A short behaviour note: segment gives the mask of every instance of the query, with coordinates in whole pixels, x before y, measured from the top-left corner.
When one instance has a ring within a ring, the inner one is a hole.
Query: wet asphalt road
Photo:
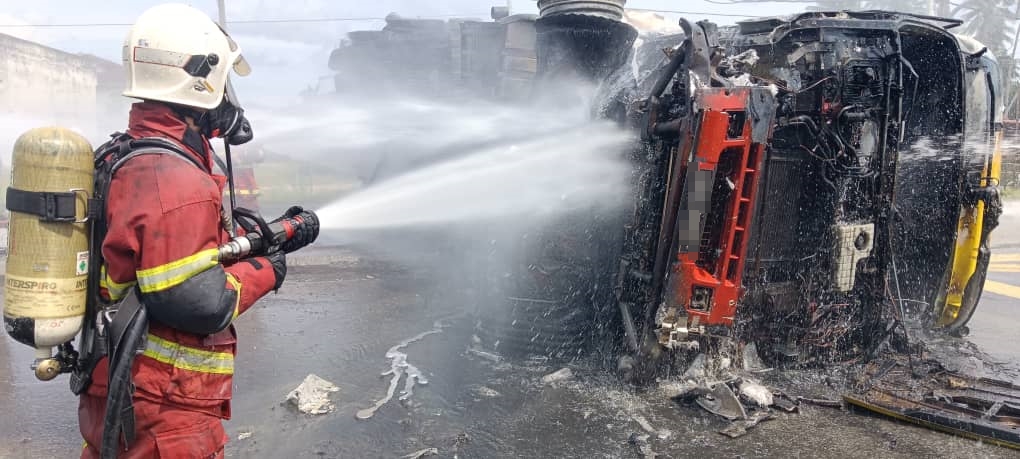
[[[652,429],[651,449],[668,457],[1020,457],[1016,452],[857,413],[810,406],[758,426],[751,434],[733,441],[717,433],[725,424],[707,413],[669,401],[654,389],[640,392],[625,387],[596,363],[573,364],[574,379],[546,386],[540,377],[560,368],[541,361],[496,361],[468,352],[473,325],[463,317],[463,304],[436,298],[437,266],[393,261],[370,251],[347,249],[309,250],[292,268],[284,288],[237,321],[240,339],[232,420],[228,422],[228,457],[303,457],[394,458],[427,448],[437,448],[441,457],[641,457],[636,447],[627,443],[629,435]],[[0,339],[0,458],[76,457],[81,444],[76,425],[76,401],[67,389],[65,376],[48,383],[35,381],[29,369],[31,350],[8,339]],[[1020,382],[1019,313],[1020,295],[1020,219],[1015,206],[1004,218],[989,279],[998,283],[986,292],[971,325],[969,340],[986,352],[985,368]],[[421,369],[430,383],[416,388],[408,402],[391,401],[365,422],[353,415],[384,395],[389,379],[379,375],[390,367],[385,351],[402,340],[432,329],[438,319],[443,330],[406,347],[409,362]],[[338,384],[335,412],[320,416],[300,415],[281,401],[310,372]],[[820,393],[825,393],[824,374],[815,374]]]

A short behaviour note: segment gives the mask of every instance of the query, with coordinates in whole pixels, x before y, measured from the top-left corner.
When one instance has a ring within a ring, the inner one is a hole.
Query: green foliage
[[[854,10],[859,10],[864,9],[864,1],[858,0],[818,0],[814,6],[808,7],[808,10],[815,11],[831,11]]]
[[[952,15],[965,21],[961,28],[961,32],[973,36],[978,40],[985,44],[998,56],[1008,55],[1008,51],[1014,37],[1016,21],[1015,17],[1017,0],[962,0],[953,7]]]
[[[882,10],[923,14],[927,13],[927,2],[912,0],[875,0],[871,1],[863,0],[820,0],[815,2],[817,5],[811,8],[813,10]]]

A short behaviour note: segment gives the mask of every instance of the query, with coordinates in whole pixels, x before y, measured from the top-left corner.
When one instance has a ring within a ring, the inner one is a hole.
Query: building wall
[[[0,33],[0,119],[5,121],[0,131],[23,130],[42,124],[55,124],[76,129],[91,138],[96,128],[97,79],[95,66],[81,57]],[[5,137],[16,137],[18,133],[0,132],[5,150],[9,149],[14,140]]]
[[[80,56],[90,63],[95,70],[97,79],[96,96],[96,141],[101,142],[105,141],[109,133],[126,129],[127,117],[131,104],[138,101],[121,96],[126,84],[126,73],[122,64],[86,54],[81,54]]]

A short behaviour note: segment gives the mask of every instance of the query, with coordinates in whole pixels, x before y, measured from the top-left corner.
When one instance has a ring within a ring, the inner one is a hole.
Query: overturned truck
[[[637,131],[641,140],[630,156],[634,179],[632,213],[571,218],[570,223],[546,230],[531,258],[518,265],[513,284],[505,318],[489,317],[480,327],[502,351],[522,351],[570,358],[595,345],[607,345],[633,375],[646,377],[677,351],[724,340],[739,345],[754,342],[763,356],[776,363],[803,364],[867,360],[909,316],[948,333],[962,334],[978,303],[990,257],[988,241],[1002,207],[998,194],[1001,95],[999,69],[989,49],[972,39],[951,33],[960,21],[878,11],[859,12],[812,12],[793,17],[752,20],[719,30],[711,23],[681,21],[683,33],[645,36],[633,47],[637,34],[630,26],[600,15],[560,15],[538,18],[536,92],[549,74],[579,71],[598,83],[599,114]]]
[[[946,30],[959,22],[882,12],[809,13],[792,18],[749,21],[721,34],[710,23],[684,24],[684,41],[673,53],[647,98],[634,103],[627,114],[642,132],[651,174],[637,189],[651,205],[639,206],[630,225],[619,273],[618,303],[632,352],[642,353],[641,340],[651,334],[661,346],[670,347],[698,336],[735,336],[755,343],[774,360],[853,359],[868,354],[910,310],[927,313],[931,325],[960,333],[977,306],[989,260],[988,239],[1001,207],[998,196],[999,75],[995,60],[984,46]]]
[[[692,350],[712,350],[744,357],[751,348],[776,366],[865,363],[843,400],[850,404],[907,421],[1019,449],[1020,386],[950,371],[939,361],[909,356],[919,352],[908,331],[917,327],[963,335],[980,299],[990,259],[989,239],[1000,214],[1001,83],[996,60],[982,43],[950,32],[960,21],[877,11],[861,12],[821,12],[744,22],[720,31],[712,23],[681,21],[683,34],[659,36],[628,50],[629,64],[607,75],[590,74],[600,82],[601,115],[639,132],[641,141],[631,153],[634,205],[631,214],[590,218],[584,225],[547,229],[543,250],[517,274],[530,298],[511,296],[505,323],[488,317],[490,333],[505,349],[572,357],[595,344],[610,349],[624,375],[637,381],[687,364]],[[549,67],[578,65],[567,59],[551,63],[548,57],[577,44],[583,55],[592,56],[590,33],[571,32],[548,53],[541,34],[551,28],[539,18],[539,83]],[[628,31],[574,17],[570,27],[590,27],[603,44],[602,63],[620,58]],[[697,402],[713,413],[713,400],[735,399],[723,384],[716,384],[711,397]],[[665,56],[654,57],[648,47],[664,50]]]
[[[726,28],[680,20],[680,30],[650,32],[616,0],[579,2],[540,0],[541,15],[526,19],[528,39],[509,33],[508,25],[460,24],[464,44],[483,27],[504,30],[488,53],[506,53],[508,42],[523,42],[534,48],[534,71],[523,78],[525,91],[499,93],[517,101],[577,96],[563,87],[581,81],[594,89],[596,115],[635,132],[635,145],[626,153],[633,177],[629,206],[618,212],[578,212],[508,245],[512,267],[474,273],[487,296],[476,324],[481,343],[503,354],[535,354],[570,360],[593,349],[637,382],[686,364],[694,349],[728,349],[738,355],[751,344],[772,365],[792,366],[874,362],[880,350],[910,351],[907,329],[915,326],[962,336],[979,303],[990,258],[989,239],[1000,214],[1001,81],[996,60],[983,44],[952,32],[959,20],[879,11],[811,12],[790,17],[754,19]],[[904,418],[971,428],[1004,417],[1003,407],[1020,407],[1020,389],[997,385],[1015,396],[995,401],[969,393],[952,400],[929,400],[901,409]],[[875,398],[847,398],[848,402],[897,413],[881,394]],[[1007,443],[1020,446],[1016,433],[990,426],[981,438],[1011,438]],[[477,48],[453,46],[453,50],[462,64],[481,59]],[[876,380],[897,373],[895,361],[872,372]],[[453,86],[476,84],[463,64]]]

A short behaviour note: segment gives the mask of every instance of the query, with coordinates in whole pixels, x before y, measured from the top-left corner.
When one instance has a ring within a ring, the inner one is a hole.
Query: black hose
[[[118,456],[121,433],[123,432],[126,446],[134,440],[135,426],[132,400],[134,389],[131,376],[131,369],[138,343],[143,339],[147,329],[147,314],[144,307],[139,307],[129,323],[122,337],[110,354],[108,374],[109,378],[101,448],[101,458],[106,459],[114,459]],[[124,424],[125,419],[129,420],[128,425]]]
[[[231,216],[236,207],[235,186],[232,161],[232,157],[229,143],[224,138],[224,147],[227,169],[226,171],[229,189],[229,200],[231,208]],[[229,229],[236,231],[237,227],[237,223],[233,223],[233,228]],[[231,219],[232,223],[233,219]]]
[[[687,51],[690,41],[690,37],[677,49],[661,75],[656,81],[651,92],[651,97],[660,97],[664,92],[667,86],[686,59]]]

